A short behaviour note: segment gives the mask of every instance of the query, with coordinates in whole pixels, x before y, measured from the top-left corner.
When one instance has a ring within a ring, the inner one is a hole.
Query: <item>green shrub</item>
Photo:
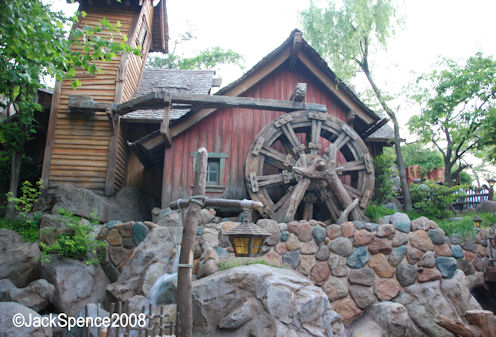
[[[395,196],[394,183],[394,178],[397,174],[394,168],[394,158],[390,153],[386,152],[381,155],[376,157],[375,157],[373,161],[375,170],[375,178],[374,195],[374,199],[377,204],[381,204],[386,202],[390,200]]]
[[[457,221],[443,220],[438,220],[437,223],[441,229],[442,228],[445,231],[446,235],[458,234],[465,238],[468,237],[475,237],[476,231],[471,217],[464,216],[461,220]]]
[[[97,240],[92,232],[93,227],[97,222],[91,218],[89,226],[81,222],[82,218],[75,216],[68,211],[59,208],[59,214],[68,219],[67,225],[69,232],[60,234],[56,242],[50,245],[40,242],[40,246],[42,250],[42,261],[46,262],[50,262],[50,254],[55,254],[80,260],[85,260],[87,264],[93,264],[101,262],[105,253],[105,244],[102,240]],[[87,254],[91,255],[89,258]]]
[[[444,167],[444,163],[442,155],[438,151],[427,148],[425,145],[418,143],[413,143],[401,147],[402,152],[405,162],[405,166],[415,165],[419,165],[421,168],[423,176],[435,168],[440,167]]]
[[[453,215],[453,207],[455,200],[460,196],[453,193],[459,190],[462,186],[452,186],[440,185],[431,181],[427,181],[421,184],[410,184],[410,190],[412,199],[413,207],[427,217],[439,219],[451,216]]]
[[[7,198],[8,202],[13,202],[16,211],[20,212],[21,214],[26,215],[33,211],[36,202],[41,194],[42,185],[42,181],[40,178],[36,183],[36,187],[32,185],[28,180],[24,181],[21,187],[21,194],[18,198],[13,196],[12,192],[7,192]]]
[[[38,240],[39,234],[39,224],[41,219],[41,215],[34,214],[29,217],[22,220],[16,220],[4,218],[0,218],[0,228],[3,228],[13,230],[20,234],[26,242],[34,242]]]
[[[378,205],[374,203],[370,203],[368,207],[365,212],[365,215],[372,221],[377,221],[387,215],[391,215],[395,213],[395,211],[386,207],[382,205]]]
[[[219,270],[227,270],[235,267],[248,265],[255,264],[261,264],[279,268],[283,268],[283,267],[273,264],[269,263],[269,262],[262,258],[254,258],[247,257],[243,258],[236,258],[225,260],[219,262]]]

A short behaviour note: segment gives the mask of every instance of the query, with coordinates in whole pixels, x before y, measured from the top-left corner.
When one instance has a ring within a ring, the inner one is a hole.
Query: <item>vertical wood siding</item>
[[[98,193],[104,193],[107,168],[109,142],[111,134],[110,123],[104,112],[98,112],[93,116],[76,116],[69,112],[67,105],[68,95],[91,95],[96,102],[113,103],[116,85],[116,78],[121,57],[117,56],[110,62],[100,62],[99,67],[104,72],[93,77],[83,74],[79,74],[75,77],[82,83],[75,92],[72,88],[70,81],[63,81],[61,88],[59,105],[56,112],[56,116],[53,145],[49,171],[49,178],[48,193],[52,193],[60,184],[70,183],[93,190]],[[132,23],[133,12],[118,11],[118,12],[92,9],[87,11],[87,16],[81,19],[81,25],[96,25],[101,18],[105,17],[114,24],[120,20],[122,34],[128,33]],[[99,35],[105,38],[111,37],[108,33],[102,31]],[[119,171],[117,180],[122,183],[122,170]],[[118,143],[123,144],[123,138]],[[123,154],[122,147],[119,152]]]
[[[255,137],[262,128],[282,114],[282,112],[232,108],[227,109],[220,109],[175,138],[171,148],[166,150],[164,164],[164,183],[162,191],[162,206],[166,208],[171,201],[191,195],[191,188],[193,181],[193,158],[188,153],[197,151],[200,146],[206,147],[209,152],[226,153],[227,157],[223,182],[226,187],[223,192],[215,193],[206,193],[210,196],[238,199],[246,198],[247,194],[244,179],[244,167],[247,154]],[[283,66],[246,92],[243,96],[248,97],[285,100],[289,99],[297,83],[304,82],[308,84],[306,102],[323,104],[327,105],[328,113],[344,121],[346,115],[342,107],[338,105],[329,92],[315,80],[311,74],[298,68],[293,70],[289,70]]]

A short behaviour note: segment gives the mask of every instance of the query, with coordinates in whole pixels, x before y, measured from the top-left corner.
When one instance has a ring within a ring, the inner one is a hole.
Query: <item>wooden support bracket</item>
[[[172,104],[172,96],[169,92],[168,94],[164,96],[164,105],[165,103],[164,111],[163,120],[160,127],[160,133],[164,141],[166,147],[170,147],[172,143],[172,139],[170,131],[169,126],[170,113]]]

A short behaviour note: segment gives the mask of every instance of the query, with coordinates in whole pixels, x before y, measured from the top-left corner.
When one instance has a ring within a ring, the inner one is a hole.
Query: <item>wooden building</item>
[[[143,57],[124,55],[102,65],[103,75],[76,74],[82,85],[75,93],[68,82],[57,83],[53,99],[43,169],[43,179],[50,195],[60,184],[71,183],[110,196],[124,186],[135,186],[161,200],[162,207],[167,207],[171,201],[191,195],[196,150],[203,145],[209,152],[207,195],[235,199],[248,198],[245,176],[245,162],[258,132],[285,112],[238,108],[197,108],[188,105],[176,106],[171,110],[156,110],[140,110],[121,115],[112,106],[158,90],[196,94],[210,94],[210,88],[220,85],[211,71],[144,70],[144,61],[149,50],[167,51],[167,38],[165,0],[160,1],[154,8],[151,0],[108,5],[106,1],[78,0],[88,14],[80,24],[90,24],[105,16],[112,22],[120,21],[130,43],[134,46],[143,45]],[[316,103],[326,107],[327,113],[343,121],[364,139],[370,153],[377,154],[390,141],[392,134],[386,120],[367,107],[348,87],[341,82],[317,53],[302,37],[302,33],[296,29],[283,44],[263,59],[239,79],[218,91],[215,95],[266,99],[289,100],[297,83],[307,83],[306,103]],[[74,94],[91,96],[96,105],[106,103],[107,108],[93,113],[78,114],[69,108],[69,97]],[[161,125],[165,120],[169,128],[168,138],[161,135]]]
[[[56,82],[52,101],[42,174],[45,190],[51,195],[60,184],[70,183],[93,190],[97,193],[111,195],[126,184],[126,176],[128,153],[125,137],[125,125],[122,124],[119,116],[108,114],[104,111],[91,114],[80,114],[70,111],[68,107],[69,95],[90,95],[96,103],[120,103],[131,99],[138,88],[144,68],[144,64],[149,51],[167,52],[167,19],[165,1],[139,0],[124,0],[120,3],[104,0],[78,0],[81,10],[86,12],[86,16],[80,16],[79,26],[97,26],[101,19],[105,18],[115,25],[119,22],[121,34],[112,34],[105,30],[98,34],[103,38],[112,38],[118,42],[127,39],[127,43],[133,47],[142,47],[142,56],[120,55],[109,62],[103,62],[98,65],[104,73],[93,75],[80,71],[74,77],[82,83],[75,92],[71,86],[71,81]]]

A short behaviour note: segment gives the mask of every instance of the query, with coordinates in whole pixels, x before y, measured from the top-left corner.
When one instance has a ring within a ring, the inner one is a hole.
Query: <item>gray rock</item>
[[[153,229],[135,250],[133,254],[119,276],[117,281],[107,286],[107,290],[117,299],[121,301],[125,301],[135,295],[146,295],[154,283],[164,272],[166,264],[173,249],[174,243],[176,239],[176,229],[162,226]]]
[[[105,310],[101,304],[91,303],[87,305],[88,308],[87,315],[84,307],[73,317],[77,318],[82,317],[90,317],[94,318],[99,317],[103,318],[105,317],[109,317],[110,313]],[[86,327],[80,327],[76,326],[67,331],[66,334],[67,337],[86,337]],[[90,331],[90,336],[98,336],[98,327],[89,327]]]
[[[458,269],[452,279],[442,279],[440,285],[443,296],[451,303],[457,312],[458,316],[462,317],[469,310],[482,310],[480,305],[470,293],[466,286],[466,278],[464,272]]]
[[[347,276],[349,272],[349,268],[347,267],[346,258],[343,257],[335,254],[331,254],[328,260],[328,264],[329,266],[331,271],[331,275],[338,277],[343,277]]]
[[[392,202],[387,202],[389,203],[384,204],[384,208],[385,207],[394,211],[399,211],[400,209],[400,208],[397,204]]]
[[[433,243],[439,245],[444,243],[445,236],[445,232],[440,228],[436,228],[438,229],[432,229],[428,231],[428,234],[430,238]]]
[[[34,320],[42,318],[38,313],[31,309],[18,303],[12,302],[0,302],[0,336],[5,337],[53,337],[52,327],[45,328],[41,327],[18,327],[14,326],[13,321],[14,315],[18,314],[22,315],[27,323],[30,317]]]
[[[393,225],[391,224],[383,224],[378,227],[376,235],[378,237],[383,238],[385,237],[392,240],[396,232]]]
[[[322,288],[327,295],[330,301],[332,302],[338,299],[343,298],[347,296],[349,291],[348,287],[345,281],[342,279],[335,277],[330,277],[322,286]]]
[[[262,229],[266,230],[266,231],[272,235],[268,236],[265,240],[265,245],[273,246],[277,244],[280,240],[281,236],[281,232],[278,224],[277,221],[269,219],[259,219],[256,224]]]
[[[214,222],[215,215],[207,209],[203,208],[202,208],[200,212],[200,224],[206,225],[207,224],[212,223],[213,220]]]
[[[418,262],[418,266],[421,267],[433,268],[435,265],[435,255],[433,251],[429,251],[425,253],[424,253],[420,260]]]
[[[215,273],[219,270],[218,263],[214,259],[210,259],[210,260],[205,261],[200,267],[197,274],[198,278],[202,278],[211,275]]]
[[[424,336],[437,337],[452,337],[453,335],[443,328],[438,325],[434,322],[435,317],[440,314],[452,318],[458,318],[457,314],[452,304],[444,297],[440,288],[440,281],[431,281],[433,282],[417,283],[406,288],[394,301],[400,303],[405,306],[411,319],[422,331]]]
[[[368,222],[356,220],[352,222],[354,223],[356,230],[365,229],[368,231],[372,232],[376,230],[379,224],[375,223]]]
[[[406,233],[410,232],[411,228],[411,222],[407,214],[399,212],[396,212],[391,216],[390,221],[394,226],[395,228],[396,229],[402,232]]]
[[[101,266],[99,265],[88,265],[82,261],[56,256],[52,256],[50,262],[42,264],[42,277],[52,284],[55,288],[54,305],[61,312],[65,312],[71,315],[75,314],[84,304],[103,302],[105,295],[105,288],[109,282]]]
[[[392,244],[393,247],[396,247],[404,245],[408,243],[408,234],[398,231],[397,230],[393,237]]]
[[[413,231],[420,230],[428,231],[431,227],[431,220],[423,216],[421,217],[420,217],[411,221],[411,228]]]
[[[388,259],[389,263],[393,266],[397,266],[402,261],[406,254],[407,250],[406,246],[399,246],[401,247],[393,248],[391,253]]]
[[[454,244],[462,244],[464,241],[463,236],[459,234],[455,233],[449,236],[449,238],[451,243]]]
[[[52,209],[52,214],[57,214],[60,207],[76,215],[88,218],[92,218],[94,213],[100,221],[105,222],[116,219],[123,221],[136,221],[151,220],[151,209],[156,205],[156,201],[151,197],[144,194],[137,188],[133,187],[124,187],[112,198],[108,198],[98,195],[87,189],[68,184],[62,184],[56,189],[54,197],[55,203]]]
[[[355,284],[367,286],[373,286],[375,281],[375,273],[373,269],[366,267],[361,269],[357,269],[350,271],[348,278],[348,280],[351,284]]]
[[[317,245],[321,245],[319,244],[324,241],[327,235],[326,231],[322,226],[316,225],[312,230],[312,234],[315,241]]]
[[[160,212],[160,216],[158,218],[157,225],[162,226],[174,228],[178,228],[177,227],[179,223],[179,214],[181,214],[177,211],[173,211],[169,209],[165,209]]]
[[[68,233],[67,223],[69,223],[69,219],[58,214],[43,214],[40,223],[39,238],[40,242],[48,244],[52,244],[56,242],[59,235],[64,233]]]
[[[218,246],[219,246],[219,231],[216,230],[212,228],[205,228],[202,236],[200,241],[201,243],[202,249],[205,250],[208,248],[214,248]]]
[[[335,239],[330,242],[329,247],[333,252],[339,255],[346,257],[350,255],[352,253],[353,249],[353,245],[350,239],[342,237],[340,237]]]
[[[436,266],[439,270],[444,278],[452,278],[454,275],[457,268],[457,263],[456,259],[452,257],[447,257],[441,256],[435,258],[436,264]]]
[[[296,269],[300,263],[301,259],[301,256],[299,251],[287,251],[289,252],[285,252],[282,256],[282,262],[285,264],[289,265],[291,268]]]
[[[471,275],[475,274],[475,270],[474,266],[465,259],[462,258],[457,260],[457,268],[464,272],[466,276],[467,275]]]
[[[473,241],[467,241],[462,244],[463,249],[474,253],[477,253],[477,246],[475,242]]]
[[[352,337],[367,336],[377,336],[381,337],[390,336],[402,336],[419,337],[423,336],[423,332],[419,331],[411,320],[405,307],[399,303],[385,301],[383,302],[375,303],[367,307],[361,317],[351,325]]]
[[[349,289],[352,297],[355,302],[359,308],[363,309],[375,302],[377,302],[377,299],[374,293],[373,288],[374,287],[370,287],[359,285],[350,285]]]
[[[330,251],[328,246],[323,244],[318,248],[315,258],[318,260],[323,261],[324,261],[328,260],[330,256]]]
[[[26,243],[19,234],[14,231],[6,229],[0,229],[0,279],[8,278],[18,287],[24,287],[30,282],[38,278],[40,269],[40,264],[41,252],[37,243]]]
[[[340,317],[334,312],[324,291],[293,270],[275,268],[263,265],[251,265],[233,268],[193,282],[193,336],[274,336],[278,333],[284,332],[286,336],[313,336],[308,331],[319,332],[321,336],[343,336],[344,330]]]
[[[496,213],[496,201],[493,201],[487,200],[485,201],[484,201],[478,205],[477,210],[478,212],[487,213]]]
[[[451,252],[453,257],[458,259],[460,258],[464,258],[465,254],[463,248],[459,245],[453,245],[451,248]]]
[[[29,285],[24,288],[20,289],[15,289],[11,290],[10,295],[11,300],[15,302],[19,303],[32,309],[38,312],[45,310],[53,301],[54,298],[55,288],[54,286],[43,279],[39,279],[30,283]]]
[[[11,301],[11,297],[10,295],[11,291],[16,291],[18,288],[8,279],[1,279],[0,282],[0,302],[9,302]]]
[[[414,266],[409,264],[404,263],[400,263],[396,269],[396,276],[399,282],[402,286],[406,286],[410,285],[416,281],[417,277],[417,267]]]
[[[348,258],[347,260],[347,264],[350,268],[357,269],[362,268],[368,262],[370,258],[370,254],[366,248],[362,246],[355,249],[352,253]]]

